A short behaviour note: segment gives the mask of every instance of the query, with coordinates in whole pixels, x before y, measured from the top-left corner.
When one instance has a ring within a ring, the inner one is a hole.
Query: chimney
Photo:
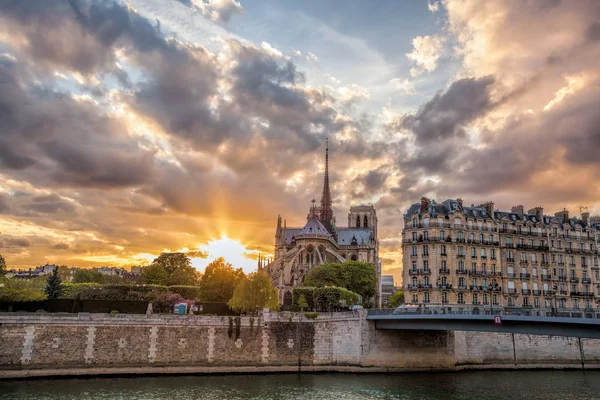
[[[562,222],[568,222],[569,218],[569,214],[568,210],[564,209],[563,210],[563,211],[556,212],[555,215],[556,217],[560,217],[562,220]]]
[[[492,202],[485,202],[487,203],[483,203],[476,206],[478,208],[483,208],[486,210],[487,214],[493,217],[494,209],[494,203]]]
[[[581,215],[582,220],[586,226],[588,225],[589,217],[590,217],[590,213],[586,211],[587,212],[582,212]]]
[[[421,199],[421,203],[420,212],[423,213],[427,212],[428,211],[428,207],[430,203],[430,200],[426,197],[422,197]]]
[[[517,205],[519,206],[514,206],[511,208],[511,212],[514,213],[518,214],[520,218],[522,218],[524,214],[524,206],[522,205]]]
[[[457,201],[461,209],[463,208],[463,200],[461,198],[457,198]]]
[[[543,221],[543,207],[539,206],[528,210],[528,214],[535,214],[537,219],[540,221]]]

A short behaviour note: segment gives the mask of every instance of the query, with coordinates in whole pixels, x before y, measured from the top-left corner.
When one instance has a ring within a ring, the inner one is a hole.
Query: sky
[[[493,200],[498,208],[543,206],[547,215],[566,208],[575,216],[583,205],[593,214],[600,213],[600,3],[596,0],[449,0],[437,1],[147,0],[5,0],[0,3],[0,251],[10,267],[27,268],[48,262],[83,267],[106,265],[128,266],[148,262],[164,251],[185,251],[200,270],[219,255],[250,273],[259,255],[272,255],[277,215],[287,220],[288,226],[303,226],[312,198],[319,198],[322,185],[325,139],[329,138],[333,204],[338,226],[345,226],[349,205],[372,203],[376,208],[383,270],[400,281],[402,214],[424,195],[439,201],[460,196],[468,205]]]

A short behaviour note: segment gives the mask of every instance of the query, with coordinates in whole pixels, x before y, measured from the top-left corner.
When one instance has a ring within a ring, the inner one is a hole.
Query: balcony
[[[528,295],[530,294],[530,290],[528,289],[522,289],[521,292],[523,295]]]
[[[542,280],[545,281],[550,281],[552,279],[552,275],[550,275],[542,274],[541,277]]]
[[[450,270],[446,268],[440,268],[439,271],[440,274],[449,274],[450,272]]]
[[[594,296],[593,292],[575,291],[571,291],[570,295],[572,296],[583,297],[592,297]]]
[[[420,273],[420,270],[416,269],[410,269],[409,271],[409,275],[416,275]]]
[[[539,295],[541,294],[541,290],[537,289],[533,289],[532,292],[533,295]]]
[[[423,255],[422,253],[422,258],[428,258],[429,256],[429,254],[428,253],[424,253]]]
[[[592,283],[591,278],[582,278],[581,282],[584,284],[590,284]]]
[[[416,254],[411,254],[411,259],[417,259],[418,257],[418,255]]]
[[[558,276],[558,280],[561,281],[565,282],[567,281],[567,277],[565,276]]]
[[[468,290],[468,287],[466,285],[460,286],[460,285],[456,288],[459,290]]]
[[[506,258],[506,262],[510,263],[514,263],[515,261],[515,259],[513,258]]]
[[[546,296],[553,295],[555,294],[555,291],[553,290],[544,290],[543,289],[542,294]]]
[[[439,289],[443,290],[447,290],[452,289],[453,285],[451,284],[441,284],[443,285],[439,285]]]
[[[433,287],[432,284],[422,284],[418,285],[419,287],[419,289],[431,289]]]
[[[560,295],[565,296],[567,295],[567,291],[565,290],[560,290],[559,293]]]
[[[521,279],[530,279],[531,277],[532,276],[528,273],[521,273],[520,276]]]
[[[569,279],[571,283],[579,283],[579,278],[572,276],[573,277],[569,277],[571,278]]]
[[[526,260],[520,260],[520,264],[523,265],[529,264],[528,263],[528,261]]]
[[[510,294],[516,294],[516,289],[514,288],[508,288],[507,291]]]
[[[421,272],[421,274],[429,275],[431,274],[431,270],[429,268],[427,269],[423,269]]]
[[[449,254],[445,253],[441,253],[440,256],[446,256]]]
[[[457,254],[457,258],[465,259],[463,258],[465,258],[465,254]]]
[[[490,276],[499,277],[503,276],[502,275],[501,271],[492,271],[490,274]]]
[[[481,258],[481,259],[485,259],[483,260],[487,259],[487,256],[486,255],[482,255]]]
[[[456,272],[456,274],[461,275],[465,275],[467,274],[467,270],[461,270],[457,269]]]
[[[514,273],[507,273],[507,278],[515,278],[516,276],[516,274]]]

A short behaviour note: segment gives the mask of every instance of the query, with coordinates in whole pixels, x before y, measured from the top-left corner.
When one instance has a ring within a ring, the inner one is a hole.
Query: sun
[[[247,257],[252,254],[257,254],[258,250],[247,250],[245,246],[236,240],[223,235],[220,239],[210,241],[205,245],[199,246],[199,250],[208,253],[208,258],[191,258],[192,265],[199,270],[203,271],[208,264],[218,258],[222,257],[236,268],[242,268],[245,273],[256,271],[257,265],[256,259]]]

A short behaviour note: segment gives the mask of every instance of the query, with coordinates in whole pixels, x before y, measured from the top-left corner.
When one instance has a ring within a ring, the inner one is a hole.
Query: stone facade
[[[531,309],[533,314],[542,314],[564,310],[595,310],[600,300],[600,269],[599,260],[600,238],[600,217],[590,217],[589,213],[583,212],[580,218],[570,218],[568,211],[561,211],[552,216],[545,215],[541,206],[525,212],[523,206],[513,207],[510,212],[497,211],[492,202],[474,206],[464,206],[461,199],[447,200],[440,204],[423,197],[420,203],[412,205],[404,216],[403,243],[403,285],[406,301],[417,304],[446,305],[467,305],[485,310],[503,307],[515,307]]]
[[[518,334],[471,332],[449,332],[376,330],[363,311],[322,315],[313,320],[291,314],[268,313],[259,318],[238,317],[130,316],[0,316],[0,378],[33,376],[148,373],[202,373],[292,371],[373,371],[448,370],[477,368],[600,368],[600,340]]]

